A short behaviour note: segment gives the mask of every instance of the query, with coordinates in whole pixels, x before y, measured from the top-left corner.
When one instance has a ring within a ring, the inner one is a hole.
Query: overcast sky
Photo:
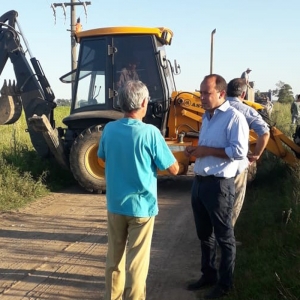
[[[295,95],[300,93],[300,40],[299,36],[300,30],[299,20],[300,8],[300,0],[242,0],[217,0],[213,1],[191,0],[178,1],[170,0],[117,0],[111,1],[91,0],[91,5],[87,5],[87,16],[83,6],[76,6],[76,15],[80,18],[84,30],[101,27],[124,26],[169,27],[174,33],[174,38],[171,46],[166,47],[168,58],[172,61],[177,60],[181,67],[182,73],[175,77],[177,89],[191,91],[198,89],[201,81],[210,71],[211,31],[216,28],[216,34],[214,35],[213,72],[221,75],[228,81],[235,77],[239,77],[244,70],[251,67],[250,80],[255,82],[255,88],[263,92],[276,88],[276,82],[281,81],[290,84]],[[56,7],[56,23],[50,0],[10,0],[1,2],[1,15],[10,10],[16,10],[19,14],[18,21],[29,44],[31,52],[40,62],[57,98],[70,98],[71,92],[71,86],[59,82],[59,77],[71,70],[70,15],[70,8],[66,8],[66,18],[61,7]],[[4,79],[13,79],[14,75],[9,61],[5,70],[0,77],[0,88]]]

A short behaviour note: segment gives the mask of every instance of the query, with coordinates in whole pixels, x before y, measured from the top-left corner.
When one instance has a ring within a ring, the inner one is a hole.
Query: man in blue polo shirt
[[[155,126],[143,123],[142,120],[146,114],[149,97],[148,88],[141,81],[127,81],[119,92],[119,104],[124,114],[124,118],[108,123],[105,127],[99,142],[98,156],[105,161],[105,174],[107,186],[106,190],[108,227],[108,247],[105,278],[106,284],[105,300],[118,299],[145,299],[146,281],[149,265],[151,243],[155,217],[158,213],[157,194],[157,169],[163,170],[167,169],[171,175],[176,175],[179,170],[179,165],[166,143],[160,132]]]

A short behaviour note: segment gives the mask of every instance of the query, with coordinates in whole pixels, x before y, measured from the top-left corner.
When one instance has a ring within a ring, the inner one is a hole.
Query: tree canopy
[[[278,89],[273,90],[273,95],[277,96],[278,98],[278,102],[283,103],[291,103],[294,101],[294,97],[292,89],[290,85],[285,83],[281,81],[280,81],[276,84],[277,88]]]

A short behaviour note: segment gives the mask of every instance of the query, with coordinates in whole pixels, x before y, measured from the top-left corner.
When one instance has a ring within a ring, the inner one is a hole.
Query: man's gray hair
[[[123,87],[119,90],[119,103],[120,107],[123,112],[131,112],[131,111],[140,109],[142,104],[143,100],[149,97],[149,92],[145,84],[140,81],[136,81],[130,80],[125,83]]]
[[[241,78],[235,78],[230,81],[227,86],[227,96],[232,97],[238,97],[242,95],[242,93],[247,91],[247,84],[245,79]]]

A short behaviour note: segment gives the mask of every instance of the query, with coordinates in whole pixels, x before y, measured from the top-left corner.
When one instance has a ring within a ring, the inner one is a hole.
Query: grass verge
[[[25,131],[27,127],[24,114],[23,114],[16,124],[0,126],[0,133],[2,137],[2,141],[0,147],[0,166],[1,170],[0,179],[0,211],[5,211],[22,207],[40,197],[48,194],[52,191],[58,191],[65,187],[75,183],[71,172],[63,170],[55,161],[41,159],[31,145],[29,134]],[[63,107],[58,107],[58,125],[66,114],[67,115],[69,108]]]
[[[242,245],[237,248],[237,255],[235,275],[235,283],[236,289],[228,300],[242,299],[247,300],[274,300],[278,299],[295,300],[299,299],[300,291],[300,216],[299,211],[300,167],[291,168],[276,158],[264,158],[258,170],[256,179],[248,186],[244,206],[235,228],[237,240],[241,241]]]

